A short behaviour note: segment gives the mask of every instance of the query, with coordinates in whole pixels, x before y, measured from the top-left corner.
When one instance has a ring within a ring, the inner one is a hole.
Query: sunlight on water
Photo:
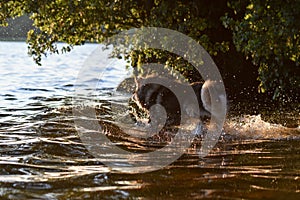
[[[250,115],[232,112],[224,125],[224,132],[219,142],[208,157],[199,158],[197,151],[201,145],[201,137],[196,137],[193,143],[180,158],[170,165],[157,171],[143,174],[123,174],[113,170],[91,155],[80,139],[74,125],[72,98],[77,75],[85,60],[96,47],[92,44],[88,44],[82,47],[77,47],[70,54],[60,55],[50,55],[44,59],[42,67],[36,66],[26,54],[26,44],[17,42],[0,42],[0,85],[1,89],[0,98],[0,199],[145,199],[180,199],[184,198],[193,199],[205,198],[210,199],[298,199],[300,191],[299,179],[300,165],[299,127],[289,128],[282,123],[274,123],[267,120],[275,116]],[[128,126],[129,122],[127,104],[128,96],[116,93],[114,89],[126,75],[126,71],[120,69],[119,63],[109,66],[98,89],[88,97],[79,97],[94,102],[97,116],[100,124],[106,128],[103,134],[121,147],[133,152],[143,152],[154,151],[160,148],[170,141],[174,134],[171,130],[147,140],[140,137],[128,137],[122,130],[142,131],[144,127],[133,122]],[[296,105],[292,117],[295,122],[299,122],[299,111]],[[113,155],[106,155],[108,159],[119,160],[122,164],[122,157]],[[86,86],[91,82],[100,80],[87,80]],[[141,153],[140,160],[144,159]],[[120,68],[125,69],[125,65]]]
[[[245,115],[243,116],[235,117],[227,120],[229,121],[224,125],[225,133],[227,133],[233,136],[238,138],[251,139],[299,139],[300,137],[300,127],[294,128],[288,128],[283,126],[279,124],[273,124],[262,120],[261,115]]]

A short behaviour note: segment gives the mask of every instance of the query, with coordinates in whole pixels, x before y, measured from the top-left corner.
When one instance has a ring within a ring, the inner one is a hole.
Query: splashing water
[[[35,67],[30,58],[26,58],[26,43],[17,43],[1,42],[0,48],[6,51],[0,51],[1,71],[0,117],[0,199],[153,199],[157,198],[164,199],[184,198],[193,199],[260,199],[264,198],[275,199],[299,199],[299,168],[300,164],[299,129],[299,122],[296,128],[288,128],[265,119],[273,116],[253,115],[242,115],[238,112],[233,112],[226,122],[224,128],[224,133],[216,147],[207,157],[200,159],[195,150],[197,142],[189,148],[183,156],[172,164],[158,171],[144,174],[123,174],[113,171],[91,155],[81,141],[78,136],[74,126],[71,103],[74,81],[82,63],[95,46],[87,46],[65,57],[56,57],[42,68]],[[113,70],[107,75],[110,80],[104,83],[105,87],[98,90],[98,94],[90,97],[101,105],[97,109],[99,120],[106,122],[108,128],[106,134],[120,146],[126,146],[130,151],[153,150],[161,147],[147,141],[131,140],[123,136],[110,122],[119,123],[114,121],[108,105],[118,102],[121,109],[117,109],[121,117],[127,112],[125,100],[112,99],[113,88],[108,88],[120,80]],[[296,111],[295,117],[299,119],[299,111]],[[197,133],[203,131],[202,127],[198,127]],[[114,69],[120,69],[120,65]],[[147,147],[151,143],[151,148]]]
[[[267,122],[262,119],[260,114],[258,115],[245,115],[238,117],[229,118],[225,124],[224,129],[225,133],[235,138],[246,139],[276,139],[274,140],[283,139],[300,139],[300,127],[294,128],[288,128],[283,126],[279,124],[274,124]]]

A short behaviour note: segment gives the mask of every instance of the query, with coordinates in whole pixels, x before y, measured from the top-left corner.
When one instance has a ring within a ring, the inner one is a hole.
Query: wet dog
[[[140,118],[142,117],[141,113],[146,113],[150,119],[148,121],[153,123],[153,119],[157,121],[155,123],[163,122],[165,126],[179,125],[183,114],[183,116],[192,117],[199,116],[203,120],[210,117],[210,98],[208,90],[209,84],[208,83],[204,84],[197,82],[190,84],[182,83],[164,78],[160,77],[156,77],[152,77],[140,78],[136,80],[136,89],[131,99],[133,104],[135,108],[132,113],[135,118]],[[188,89],[188,88],[192,88],[193,92],[196,97],[196,102],[191,100],[190,96],[185,93]],[[181,105],[183,108],[181,109],[178,97],[181,99]],[[179,91],[179,95],[174,93],[173,90]],[[200,113],[196,114],[197,106]],[[160,84],[159,82],[164,83]]]

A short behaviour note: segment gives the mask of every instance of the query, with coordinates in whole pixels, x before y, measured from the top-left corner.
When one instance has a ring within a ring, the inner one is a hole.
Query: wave
[[[224,125],[224,130],[225,134],[233,138],[238,139],[273,139],[277,140],[286,139],[300,139],[300,124],[297,128],[292,128],[286,127],[280,124],[271,123],[263,120],[260,114],[256,115],[245,115],[241,116],[233,117],[227,120]]]
[[[256,139],[277,140],[292,139],[296,140],[300,139],[300,126],[298,122],[296,127],[292,128],[282,125],[278,123],[272,123],[264,120],[260,114],[257,115],[241,115],[228,117],[224,123],[222,137],[226,139],[233,140],[246,140],[250,139],[254,140]],[[129,132],[132,130],[133,132],[139,129],[145,129],[145,127],[138,124],[126,128],[122,127],[125,126],[130,117],[126,108],[126,104],[119,104],[117,109],[110,110],[109,106],[102,106],[95,108],[97,115],[101,121],[102,126],[105,126],[109,120],[109,124],[113,124],[118,127]],[[106,133],[112,136],[120,134],[116,133],[116,129],[110,127],[110,125],[105,128],[106,129]],[[206,127],[202,130],[205,134]],[[121,121],[124,117],[125,121]],[[148,131],[145,130],[141,132]]]

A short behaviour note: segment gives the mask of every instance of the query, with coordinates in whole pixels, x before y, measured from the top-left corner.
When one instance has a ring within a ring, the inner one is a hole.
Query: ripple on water
[[[42,88],[19,88],[19,90],[30,91],[35,91],[50,92],[54,92],[54,90]]]
[[[68,93],[76,86],[84,88],[98,79],[91,80],[85,85],[76,85],[75,81],[79,70],[83,62],[94,46],[88,46],[66,58],[56,57],[47,58],[42,68],[35,67],[31,59],[26,57],[26,43],[1,43],[1,47],[14,50],[0,55],[2,80],[0,85],[3,90],[0,95],[0,198],[5,199],[124,199],[132,198],[141,199],[153,199],[157,198],[166,199],[200,198],[213,199],[259,199],[263,198],[276,199],[297,199],[299,195],[299,169],[300,163],[299,128],[288,128],[278,123],[270,122],[258,114],[242,115],[237,112],[234,117],[228,118],[220,141],[207,157],[199,158],[197,151],[202,143],[200,139],[195,141],[182,157],[170,165],[158,171],[142,174],[125,174],[115,171],[104,165],[88,151],[78,136],[74,125],[72,111],[72,95]],[[111,80],[102,86],[107,89],[97,89],[95,94],[89,98],[96,101],[98,120],[107,127],[105,134],[113,141],[133,152],[154,151],[167,143],[160,143],[159,139],[151,142],[128,137],[118,130],[114,122],[110,108],[111,103],[117,103],[124,107],[127,103],[119,103],[121,98],[111,99],[112,90],[118,81]],[[108,70],[107,78],[114,79],[119,76],[111,66]],[[299,117],[299,112],[290,116]],[[7,76],[13,82],[7,83]],[[127,109],[119,109],[123,112]]]
[[[228,121],[230,138],[224,136],[208,157],[200,159],[197,155],[197,142],[178,160],[164,169],[152,173],[133,175],[121,174],[113,171],[93,157],[79,139],[74,126],[72,112],[72,107],[64,106],[59,109],[49,109],[27,118],[28,120],[5,131],[2,128],[0,137],[1,153],[0,165],[2,177],[0,182],[3,194],[10,195],[21,198],[35,198],[38,194],[46,197],[49,193],[52,198],[70,198],[87,195],[91,198],[97,198],[100,193],[102,197],[116,196],[120,198],[133,197],[141,197],[154,198],[158,196],[165,198],[172,196],[183,197],[187,195],[191,198],[215,198],[221,194],[229,198],[242,196],[249,198],[253,195],[263,194],[271,197],[278,196],[278,192],[286,192],[292,196],[297,190],[298,169],[294,166],[300,166],[299,155],[295,153],[300,151],[297,139],[293,140],[286,140],[279,138],[270,137],[271,132],[283,127],[266,123],[258,116],[245,116],[239,120],[234,118]],[[135,140],[126,140],[118,134],[114,138],[112,133],[112,139],[119,141],[119,145],[124,145],[128,148],[135,151],[145,148],[141,141]],[[101,118],[110,122],[111,118],[107,118],[111,112],[108,103],[101,101],[97,111],[99,115],[104,114]],[[267,137],[260,132],[266,126]],[[11,190],[4,190],[11,187],[16,191],[15,196]],[[245,193],[250,187],[253,192]],[[286,188],[285,184],[289,184],[290,188]],[[267,193],[271,190],[275,195]],[[58,98],[59,103],[64,101]],[[247,133],[245,138],[243,132]],[[167,195],[164,191],[169,191]],[[258,138],[256,134],[260,134]],[[123,191],[119,193],[115,191]]]

